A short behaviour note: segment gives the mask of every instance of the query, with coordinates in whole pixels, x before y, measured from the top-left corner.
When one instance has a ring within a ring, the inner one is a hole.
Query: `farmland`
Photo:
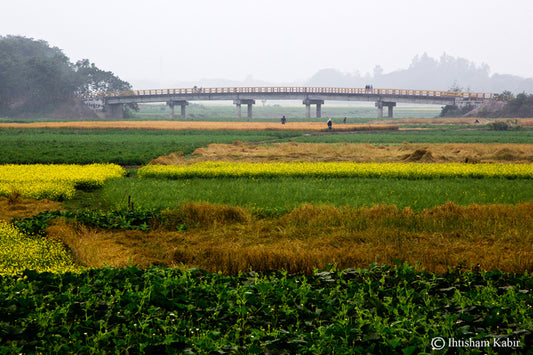
[[[533,310],[533,245],[532,132],[528,130],[496,132],[465,124],[414,127],[413,122],[376,129],[348,129],[329,133],[307,124],[296,129],[238,130],[211,126],[151,129],[126,127],[126,120],[123,127],[80,126],[48,128],[30,126],[1,128],[0,205],[0,242],[3,252],[0,267],[0,353],[116,353],[332,353],[438,353],[432,340],[436,338],[477,341],[480,345],[465,350],[448,345],[447,351],[499,353],[498,342],[507,341],[504,353],[522,353],[532,347]],[[42,191],[65,188],[66,193],[25,193],[42,185]]]

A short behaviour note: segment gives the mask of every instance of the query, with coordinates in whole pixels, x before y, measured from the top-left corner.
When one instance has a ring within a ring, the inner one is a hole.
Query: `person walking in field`
[[[286,118],[284,115],[281,119],[281,123],[284,125],[286,122]]]
[[[332,123],[331,119],[328,119],[327,123],[328,129],[329,130],[331,131],[332,129]]]

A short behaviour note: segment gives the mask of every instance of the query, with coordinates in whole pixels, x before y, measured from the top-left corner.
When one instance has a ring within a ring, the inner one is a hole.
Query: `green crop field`
[[[282,139],[299,134],[292,132],[268,131],[234,132],[230,131],[185,131],[109,130],[55,129],[0,129],[0,139],[2,143],[0,150],[0,164],[17,163],[29,164],[40,163],[76,163],[81,164],[109,162],[124,165],[141,165],[146,164],[152,159],[175,152],[191,153],[197,148],[213,143],[232,143],[236,140],[255,142]]]
[[[448,178],[425,180],[411,180],[364,178],[269,178],[262,179],[246,178],[195,178],[172,181],[161,179],[133,179],[116,179],[109,181],[99,193],[99,202],[111,210],[127,208],[128,196],[138,209],[162,209],[176,207],[185,202],[200,201],[237,206],[251,209],[260,214],[285,213],[302,204],[345,206],[371,206],[379,204],[394,204],[400,209],[408,207],[418,211],[443,204],[450,200],[458,205],[501,203],[515,203],[533,201],[533,192],[531,180]]]
[[[66,163],[70,164],[113,163],[117,174],[97,184],[70,183],[68,195],[43,194],[56,201],[28,199],[27,190],[65,187],[72,177],[51,166],[7,166],[0,173],[0,247],[0,354],[52,353],[203,354],[533,354],[533,182],[530,172],[533,131],[527,128],[515,131],[489,131],[488,127],[461,125],[420,125],[395,131],[339,133],[278,131],[184,131],[100,129],[0,129],[0,164]],[[336,175],[332,168],[349,159],[342,156],[343,143],[369,143],[367,162],[375,160],[387,145],[400,169],[415,169],[410,173],[386,176],[386,164],[373,164],[374,175]],[[447,153],[448,145],[430,146],[435,159],[423,164],[402,159],[421,147],[403,143],[480,143],[452,164],[445,160],[463,148]],[[136,167],[173,152],[181,152],[185,175],[172,176]],[[241,176],[236,166],[241,159],[253,163],[251,169],[267,171],[269,161],[283,161],[283,171],[296,171],[295,175],[269,173]],[[330,107],[322,111],[340,121],[345,115],[359,123],[368,123],[375,112]],[[219,122],[234,114],[232,105],[215,115],[199,104],[187,108],[195,120],[206,115]],[[291,142],[340,143],[326,155],[325,146],[290,143],[274,151],[245,142],[266,144]],[[162,119],[169,114],[165,106],[148,105],[141,112],[145,119]],[[193,169],[202,160],[225,158],[232,154],[230,161],[214,164],[209,176]],[[257,105],[253,111],[263,120],[278,120],[279,108]],[[212,143],[231,143],[198,156],[191,153]],[[463,157],[477,154],[490,163],[466,164]],[[290,119],[304,108],[283,108]],[[433,169],[449,169],[449,173],[431,176]],[[79,181],[96,178],[96,171]],[[417,117],[406,109],[405,117]],[[64,171],[78,170],[76,164]],[[516,175],[512,169],[527,171]]]
[[[183,131],[107,130],[55,129],[0,129],[0,138],[2,142],[0,149],[0,164],[17,163],[31,164],[36,163],[77,163],[81,164],[109,162],[124,165],[145,165],[152,159],[175,152],[192,153],[195,149],[213,143],[231,143],[235,141],[250,142],[283,142],[290,141],[320,143],[364,143],[392,145],[405,143],[529,143],[533,141],[533,130],[515,131],[495,131],[455,129],[433,129],[418,131],[363,132],[327,135],[287,131]]]

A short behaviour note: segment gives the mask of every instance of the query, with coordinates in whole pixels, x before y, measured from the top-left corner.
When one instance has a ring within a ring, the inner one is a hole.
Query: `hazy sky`
[[[86,57],[102,69],[111,71],[137,88],[148,80],[167,84],[211,78],[242,80],[248,76],[273,83],[302,82],[321,69],[334,68],[346,73],[369,73],[379,64],[386,73],[408,67],[414,56],[426,53],[435,59],[444,54],[465,58],[479,64],[488,64],[492,73],[509,74],[533,77],[533,0],[453,0],[439,1],[417,0],[329,0],[325,1],[307,0],[191,0],[187,1],[143,0],[100,0],[84,1],[62,0],[0,0],[0,35],[19,35],[47,41],[51,46],[59,47],[73,62]]]

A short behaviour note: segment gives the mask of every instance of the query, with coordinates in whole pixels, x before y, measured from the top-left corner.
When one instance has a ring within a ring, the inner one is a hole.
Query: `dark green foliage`
[[[439,129],[432,128],[425,130],[415,130],[411,131],[407,130],[383,132],[365,132],[350,134],[333,135],[305,136],[298,137],[292,140],[299,142],[314,143],[365,143],[390,145],[401,144],[405,142],[412,143],[516,143],[531,143],[533,140],[533,130],[522,129],[503,132],[477,129],[466,129],[446,127]]]
[[[505,339],[516,341],[520,345],[503,349],[475,348],[481,352],[504,350],[507,354],[532,353],[533,299],[533,279],[525,275],[453,271],[440,276],[419,272],[408,266],[372,266],[367,270],[325,270],[308,276],[279,273],[259,274],[252,272],[231,276],[207,273],[197,269],[186,271],[157,267],[142,270],[132,267],[121,269],[108,268],[88,270],[79,274],[67,273],[60,275],[27,271],[21,276],[0,277],[0,353],[166,353],[331,354],[397,354],[431,352],[430,340],[435,337],[484,340]]]
[[[110,71],[105,71],[97,68],[95,64],[90,62],[88,59],[83,59],[75,63],[74,68],[78,78],[79,82],[76,94],[92,93],[93,94],[102,94],[113,91],[124,91],[131,90],[132,86],[127,82],[122,80],[116,76]],[[137,104],[127,104],[127,108],[138,111],[139,109]]]
[[[302,134],[298,132],[264,131],[235,132],[231,131],[193,131],[129,130],[84,130],[62,129],[0,129],[0,164],[67,163],[83,164],[108,162],[123,165],[143,165],[160,156],[180,151],[185,154],[189,154],[199,147],[206,146],[211,143],[232,143],[236,140],[249,142],[270,140],[296,136]]]
[[[77,78],[71,67],[69,60],[57,47],[49,47],[47,42],[15,36],[0,37],[0,114],[16,115],[47,111],[54,105],[64,101],[72,96],[77,86]]]
[[[474,107],[470,105],[462,106],[464,107],[459,107],[456,105],[447,105],[443,107],[439,117],[461,117],[472,110]]]
[[[153,211],[148,211],[126,210],[105,212],[101,211],[84,210],[82,211],[45,211],[28,218],[14,220],[12,223],[24,233],[30,235],[44,235],[52,220],[62,217],[76,221],[87,226],[114,229],[131,229],[146,230],[150,229],[150,224],[157,218],[160,222],[162,218],[159,212]]]
[[[520,117],[518,118],[533,117],[533,94],[520,93],[515,98],[510,100],[504,107],[501,113],[501,117]]]
[[[500,131],[517,130],[521,130],[522,128],[517,119],[513,120],[509,119],[506,121],[496,121],[492,122],[487,125],[488,126],[490,130]]]
[[[71,102],[75,94],[86,93],[97,93],[109,90],[131,90],[131,85],[115,76],[112,72],[100,70],[86,59],[79,61],[73,66],[68,57],[57,47],[50,47],[47,42],[19,36],[0,36],[0,114],[10,116],[32,116],[49,113],[60,105]],[[137,105],[130,105],[130,109],[137,109]]]

